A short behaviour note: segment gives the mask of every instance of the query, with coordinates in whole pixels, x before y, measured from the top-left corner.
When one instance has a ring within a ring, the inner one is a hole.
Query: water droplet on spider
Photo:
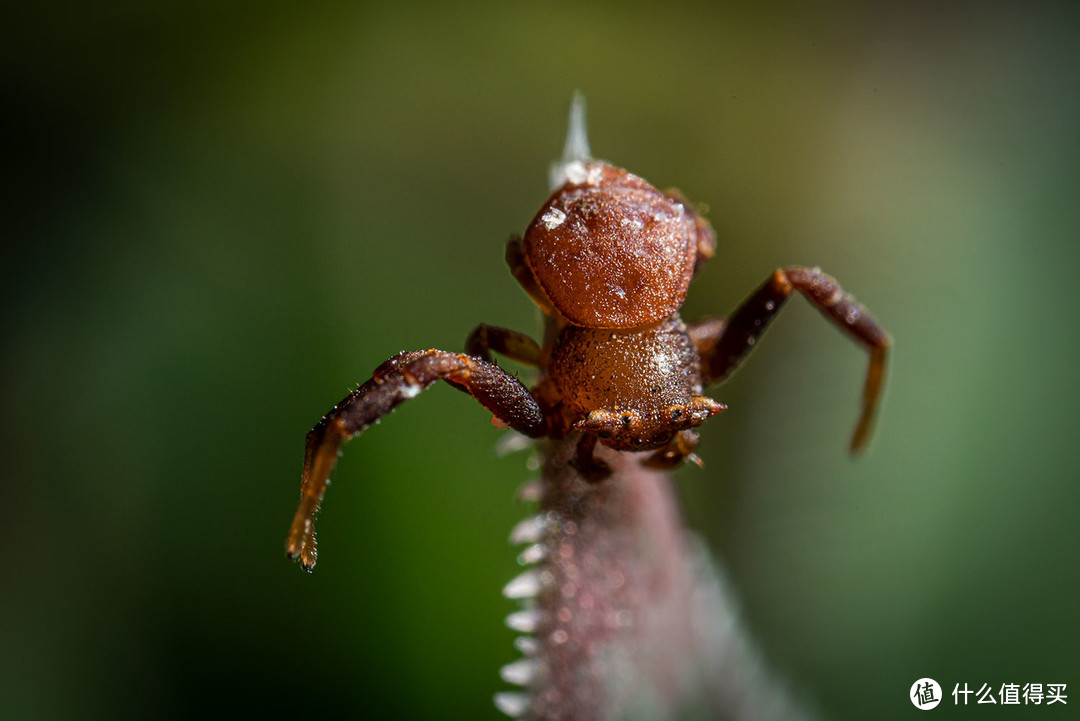
[[[672,358],[666,354],[658,353],[653,355],[651,360],[653,368],[655,368],[657,373],[667,375],[673,371],[672,364]]]
[[[557,208],[552,207],[541,218],[541,220],[547,229],[551,230],[559,226],[565,221],[567,216],[565,212]]]
[[[775,308],[775,302],[770,300],[765,303],[765,310],[769,311],[773,311]]]

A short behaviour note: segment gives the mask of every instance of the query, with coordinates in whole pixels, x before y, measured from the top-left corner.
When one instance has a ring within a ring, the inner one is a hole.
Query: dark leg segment
[[[436,350],[403,352],[382,364],[372,373],[372,378],[340,402],[307,434],[301,484],[301,499],[292,523],[287,543],[287,552],[290,558],[300,558],[306,570],[311,570],[316,561],[316,552],[313,517],[321,500],[342,443],[363,431],[404,401],[414,397],[440,379],[471,394],[502,423],[528,436],[537,437],[544,433],[543,413],[527,389],[515,378],[490,363],[465,355]]]
[[[532,366],[539,366],[541,351],[539,346],[532,338],[512,330],[481,323],[468,337],[465,350],[467,354],[481,359],[489,363],[493,362],[491,351],[495,351],[515,361]]]
[[[676,434],[666,446],[658,450],[642,462],[646,466],[659,469],[672,469],[680,467],[686,459],[702,468],[703,462],[695,453],[699,441],[697,433],[691,430],[684,430]]]
[[[521,238],[513,235],[507,243],[505,254],[505,259],[514,277],[543,312],[548,315],[554,315],[554,311],[547,297],[537,282],[524,257]]]
[[[864,386],[861,414],[850,444],[851,453],[860,451],[868,440],[885,373],[887,354],[891,341],[888,335],[873,319],[867,310],[841,289],[835,280],[818,269],[793,266],[778,270],[725,321],[707,319],[689,329],[702,359],[702,374],[706,382],[718,382],[729,376],[749,352],[792,292],[800,292],[828,319],[868,350],[870,357],[867,375]]]
[[[571,464],[579,473],[582,478],[590,482],[597,482],[608,478],[611,474],[611,469],[606,462],[595,457],[594,454],[597,443],[597,436],[591,433],[584,433],[578,443],[575,456]]]

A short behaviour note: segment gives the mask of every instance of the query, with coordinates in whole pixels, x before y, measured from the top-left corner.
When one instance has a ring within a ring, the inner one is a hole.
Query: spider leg
[[[691,327],[689,331],[702,359],[702,373],[704,382],[717,382],[725,379],[736,369],[787,299],[794,292],[801,293],[828,319],[869,352],[869,364],[863,390],[861,414],[850,442],[850,452],[856,453],[862,450],[869,439],[885,373],[888,350],[891,344],[889,336],[864,307],[842,289],[835,280],[817,268],[790,266],[775,271],[765,283],[740,305],[727,320],[706,319]]]
[[[553,316],[555,313],[546,295],[537,282],[525,259],[521,238],[513,235],[508,241],[505,252],[505,259],[514,277],[524,289],[530,297],[541,309],[547,316]]]
[[[518,332],[504,328],[481,323],[470,334],[466,342],[466,354],[493,363],[491,352],[495,351],[515,361],[532,366],[539,366],[541,362],[541,347],[531,338]]]
[[[697,433],[689,429],[678,432],[667,445],[652,454],[641,463],[646,466],[659,469],[672,469],[680,467],[685,460],[689,460],[699,466],[703,466],[701,459],[695,454],[699,441]]]
[[[594,483],[608,478],[612,472],[610,466],[605,462],[595,457],[594,453],[597,443],[597,436],[592,433],[584,433],[578,443],[575,456],[571,461],[571,465],[577,470],[583,479]]]
[[[414,397],[438,380],[443,380],[473,396],[502,423],[528,436],[537,437],[544,433],[543,413],[525,386],[497,366],[471,356],[432,349],[400,353],[376,368],[370,379],[341,401],[307,434],[301,484],[301,498],[289,532],[286,548],[289,558],[300,558],[305,569],[310,571],[317,561],[313,517],[321,500],[341,445],[373,424],[403,402]]]

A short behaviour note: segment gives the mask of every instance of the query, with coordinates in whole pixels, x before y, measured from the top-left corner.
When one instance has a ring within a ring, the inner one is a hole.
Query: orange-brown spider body
[[[709,224],[675,191],[661,192],[636,175],[602,162],[581,158],[565,163],[563,181],[539,211],[521,239],[511,238],[505,255],[513,275],[548,316],[544,346],[521,333],[482,324],[468,337],[465,354],[434,350],[401,353],[377,368],[372,377],[330,411],[307,436],[300,501],[287,542],[287,553],[311,570],[316,559],[312,520],[342,443],[439,379],[471,394],[493,413],[499,423],[532,437],[560,438],[579,432],[574,465],[584,479],[600,483],[610,475],[607,465],[593,455],[598,442],[618,451],[652,451],[642,462],[668,468],[695,457],[697,438],[693,429],[725,407],[702,394],[706,384],[723,380],[738,366],[791,293],[800,292],[828,318],[869,351],[870,364],[863,395],[863,409],[850,446],[855,452],[866,443],[883,378],[889,338],[862,307],[819,269],[791,267],[776,270],[730,317],[685,325],[678,314],[692,277],[714,253],[715,236]],[[531,390],[493,363],[492,350],[539,369],[541,379]]]
[[[551,419],[556,434],[579,429],[617,450],[648,450],[666,447],[677,433],[693,428],[723,407],[702,395],[699,354],[678,314],[700,256],[712,255],[715,242],[711,227],[679,198],[664,194],[637,176],[602,162],[576,162],[567,166],[567,182],[555,191],[532,220],[520,244],[526,268],[514,272],[552,313],[558,331],[546,360],[546,396],[557,399],[558,417]],[[583,456],[578,461],[596,476],[604,472]]]

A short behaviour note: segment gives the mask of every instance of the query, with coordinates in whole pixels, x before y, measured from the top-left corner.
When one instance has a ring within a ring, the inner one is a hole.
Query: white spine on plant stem
[[[569,180],[579,182],[584,173],[584,164],[592,158],[587,133],[585,100],[582,93],[575,91],[570,108],[567,133],[561,160],[552,163],[549,172],[549,185],[552,192]]]

